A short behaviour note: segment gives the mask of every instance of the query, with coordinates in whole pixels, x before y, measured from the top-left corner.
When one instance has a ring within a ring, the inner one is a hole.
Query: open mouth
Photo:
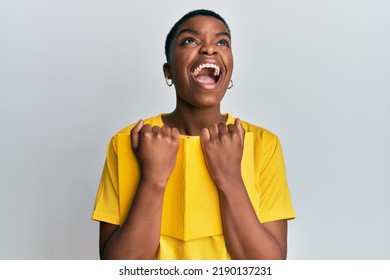
[[[203,63],[205,64],[201,64],[193,70],[192,75],[195,79],[197,81],[202,84],[212,85],[217,83],[219,81],[220,75],[220,67],[217,65],[213,63]]]

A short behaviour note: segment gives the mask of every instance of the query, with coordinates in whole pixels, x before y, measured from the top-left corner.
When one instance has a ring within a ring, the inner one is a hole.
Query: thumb
[[[141,130],[143,126],[144,125],[143,120],[139,120],[137,124],[133,127],[130,134],[131,134],[131,140],[132,148],[133,150],[137,149],[139,145],[140,133]]]
[[[244,128],[242,126],[239,118],[236,118],[234,124],[238,130],[240,134],[242,137],[243,138],[244,138],[245,132]]]
[[[208,128],[203,128],[200,133],[200,138],[202,146],[204,146],[204,145],[208,140],[209,142],[210,137],[210,133]]]

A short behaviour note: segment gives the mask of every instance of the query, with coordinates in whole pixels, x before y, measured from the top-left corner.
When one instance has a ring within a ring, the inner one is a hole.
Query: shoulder
[[[240,119],[241,124],[244,129],[246,133],[250,133],[253,135],[254,141],[258,143],[257,144],[261,143],[262,146],[267,146],[272,143],[278,143],[278,138],[276,134],[275,134],[269,130],[260,126],[253,124],[244,120]],[[234,120],[236,118],[234,117],[229,116]]]
[[[242,120],[240,120],[241,124],[245,131],[246,135],[245,137],[250,134],[253,141],[254,160],[255,162],[256,170],[261,173],[267,170],[266,175],[275,174],[272,172],[282,172],[278,175],[284,176],[284,159],[283,155],[282,146],[279,139],[277,135],[267,129],[250,123]]]
[[[143,118],[144,124],[148,124],[152,126],[160,126],[160,128],[163,124],[161,116],[164,114],[160,114],[158,115],[144,119]],[[137,121],[127,126],[116,133],[116,135],[119,134],[130,134],[131,129],[139,122]]]
[[[118,135],[122,135],[125,134],[130,135],[132,128],[139,122],[137,121],[123,128],[113,135],[111,138],[108,149],[113,150],[117,153],[117,147]],[[145,124],[149,124],[152,126],[162,126],[163,124],[161,116],[164,114],[160,114],[155,116],[144,119],[143,120]]]

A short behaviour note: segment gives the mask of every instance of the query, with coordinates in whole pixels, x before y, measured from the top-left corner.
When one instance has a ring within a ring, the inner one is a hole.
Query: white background
[[[289,223],[289,259],[390,259],[390,207],[388,201],[390,197],[390,2],[385,0],[355,1],[340,0],[316,1],[125,1],[81,0],[54,1],[0,0],[0,219],[0,259],[98,259],[98,224],[90,219],[108,141],[116,131],[139,119],[170,111],[174,108],[174,90],[166,86],[162,70],[165,37],[172,25],[185,13],[196,8],[213,9],[227,20],[232,32],[235,63],[234,88],[228,91],[223,104],[223,111],[273,131],[280,137],[284,151],[288,178],[297,218]]]

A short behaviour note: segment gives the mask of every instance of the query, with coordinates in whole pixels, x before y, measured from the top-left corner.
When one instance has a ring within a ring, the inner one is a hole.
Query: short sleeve
[[[284,219],[291,219],[295,218],[295,213],[293,208],[286,176],[284,160],[281,146],[278,138],[274,135],[267,144],[262,154],[261,158],[259,179],[260,189],[260,201],[259,210],[261,222],[266,222]]]
[[[117,138],[113,137],[110,142],[108,146],[106,157],[102,174],[96,198],[94,209],[92,216],[93,220],[105,222],[112,224],[118,225],[120,224],[119,205],[118,182],[118,167],[116,139]]]

